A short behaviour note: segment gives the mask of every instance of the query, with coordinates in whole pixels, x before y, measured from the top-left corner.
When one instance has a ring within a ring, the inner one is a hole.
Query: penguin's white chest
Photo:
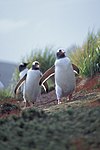
[[[19,75],[19,76],[21,80],[25,75],[26,73],[27,75],[28,68],[24,69],[23,71],[21,71]],[[24,92],[25,81],[21,86],[21,91]]]
[[[27,76],[25,84],[25,96],[26,100],[31,101],[35,101],[37,97],[40,93],[41,91],[41,87],[39,85],[39,81],[41,76],[41,72],[38,70],[30,70],[27,72]]]
[[[59,59],[55,61],[55,84],[59,86],[65,94],[66,93],[67,93],[68,90],[69,92],[75,88],[75,77],[71,62],[70,62],[69,58],[65,58],[67,57],[60,59]]]
[[[28,68],[24,69],[23,71],[21,71],[19,75],[20,79],[22,79],[27,72],[28,70]]]

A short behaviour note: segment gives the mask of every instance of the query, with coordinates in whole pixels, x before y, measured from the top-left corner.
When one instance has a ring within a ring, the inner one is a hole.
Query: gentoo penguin
[[[21,73],[25,70],[27,69],[28,71],[27,65],[29,64],[27,63],[24,62],[20,63],[20,64],[18,68],[20,73]],[[22,76],[22,74],[19,75]]]
[[[27,75],[28,68],[27,67],[28,63],[23,62],[21,63],[20,63],[18,67],[19,73],[19,79],[21,80],[25,75],[26,73]],[[25,84],[24,81],[20,88],[20,90],[22,94],[23,97],[25,90]]]
[[[59,105],[61,102],[61,98],[64,96],[68,96],[69,100],[71,100],[73,91],[75,90],[76,82],[74,70],[75,70],[75,72],[79,73],[79,70],[77,66],[71,63],[70,59],[67,57],[66,56],[65,51],[63,49],[59,49],[56,54],[56,59],[55,63],[51,68],[46,71],[41,79],[39,84],[41,85],[43,82],[47,80],[50,76],[55,75],[55,86],[56,94],[58,102]]]
[[[32,64],[32,68],[31,68],[27,71],[27,75],[26,73],[25,76],[20,80],[19,81],[16,86],[15,89],[14,93],[15,92],[16,95],[18,89],[21,85],[23,82],[24,80],[25,82],[25,90],[23,94],[24,94],[23,96],[25,104],[25,105],[24,109],[26,107],[26,103],[27,103],[31,106],[32,106],[34,102],[35,102],[37,98],[41,93],[41,87],[39,84],[40,79],[42,76],[42,72],[40,70],[40,66],[38,61],[34,61]],[[46,92],[48,92],[48,86],[46,82],[41,86],[46,86],[45,87]]]

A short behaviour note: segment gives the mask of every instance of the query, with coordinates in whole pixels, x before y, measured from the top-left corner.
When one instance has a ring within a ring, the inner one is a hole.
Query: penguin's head
[[[66,57],[65,51],[63,49],[59,49],[56,54],[57,59],[58,59]]]
[[[22,64],[21,62],[19,66],[18,69],[19,67],[19,72],[23,71],[25,68],[26,70],[26,68],[28,64],[29,63],[22,62]]]
[[[39,70],[40,69],[40,65],[38,61],[34,61],[32,64],[32,70]]]

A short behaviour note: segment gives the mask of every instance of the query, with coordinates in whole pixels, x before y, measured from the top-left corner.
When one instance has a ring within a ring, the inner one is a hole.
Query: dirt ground
[[[100,74],[97,74],[97,75],[91,78],[84,78],[78,77],[77,80],[77,84],[75,92],[73,94],[73,98],[71,102],[69,102],[66,98],[62,98],[62,104],[67,103],[67,104],[75,105],[75,103],[73,104],[73,102],[79,103],[77,102],[82,101],[84,101],[84,105],[88,106],[89,107],[93,107],[100,106]],[[21,110],[20,110],[18,101],[21,101],[19,100],[14,98],[10,99],[12,98],[8,99],[6,99],[2,101],[0,101],[0,118],[6,117],[10,116],[14,114],[16,115],[20,115]],[[34,107],[45,109],[49,108],[51,106],[57,105],[56,95],[55,94],[55,90],[54,90],[52,91],[51,91],[47,94],[43,94],[39,97],[38,98],[34,105]]]

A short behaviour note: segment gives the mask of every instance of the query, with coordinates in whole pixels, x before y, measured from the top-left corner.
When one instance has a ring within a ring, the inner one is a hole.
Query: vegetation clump
[[[83,42],[85,43],[81,46],[83,47],[76,47],[75,51],[72,51],[74,52],[70,54],[70,57],[73,63],[74,63],[80,68],[80,72],[82,76],[89,77],[91,77],[95,75],[96,73],[100,73],[100,31],[98,31],[97,34],[95,34],[92,32],[90,33],[89,31],[88,36],[86,42]]]
[[[99,150],[100,144],[100,140],[99,142],[100,136],[99,132],[100,130],[100,118],[99,116],[100,112],[100,108],[98,107],[94,108],[80,107],[81,108],[70,107],[67,109],[63,109],[63,110],[59,107],[60,108],[53,113],[47,112],[42,110],[34,109],[27,110],[22,113],[21,117],[14,116],[4,119],[0,119],[0,149],[3,150],[7,147],[8,150],[18,149],[21,150],[31,149],[30,150],[36,149],[40,150],[44,149],[45,150],[49,150],[53,149],[58,150],[62,149],[65,150],[67,149],[70,150],[74,149],[77,150],[80,145],[82,145],[84,150],[85,149],[90,149]]]

